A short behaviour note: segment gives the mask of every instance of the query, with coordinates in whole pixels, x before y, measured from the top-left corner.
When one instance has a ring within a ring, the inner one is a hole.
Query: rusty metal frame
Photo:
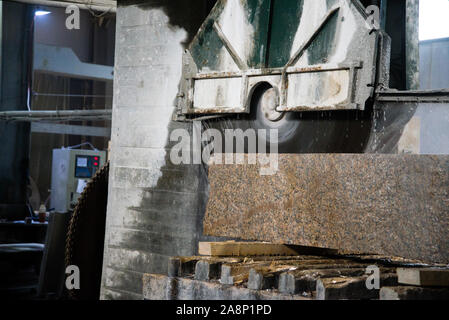
[[[354,92],[353,88],[356,75],[356,69],[363,68],[363,63],[361,61],[350,64],[344,64],[334,65],[328,64],[318,65],[313,67],[301,68],[290,67],[288,68],[254,69],[230,72],[199,73],[193,77],[188,79],[189,85],[187,100],[187,110],[183,113],[190,114],[221,114],[244,113],[249,113],[250,111],[247,94],[249,90],[248,78],[253,77],[280,76],[284,79],[280,88],[278,88],[280,93],[281,101],[278,111],[303,111],[312,110],[329,109],[329,106],[313,108],[300,106],[288,108],[286,105],[288,95],[287,91],[288,83],[288,75],[292,74],[309,73],[316,73],[347,70],[349,71],[349,90],[347,99],[345,104],[338,105],[336,109],[357,109],[358,105],[354,104],[353,94]],[[220,108],[212,109],[202,109],[194,108],[194,96],[195,80],[231,79],[230,78],[242,78],[241,91],[241,106],[227,109]]]

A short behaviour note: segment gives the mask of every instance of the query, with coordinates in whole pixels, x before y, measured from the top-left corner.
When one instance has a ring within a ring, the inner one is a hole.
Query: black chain
[[[102,188],[97,188],[103,183],[108,181],[109,169],[109,162],[107,162],[94,176],[91,181],[87,184],[78,201],[71,218],[69,225],[66,239],[65,258],[65,267],[76,264],[73,260],[73,254],[77,238],[77,234],[79,222],[83,217],[89,214],[88,201],[89,197],[95,196],[95,190],[102,190]],[[77,300],[78,298],[75,290],[70,290],[68,293],[68,298],[71,299]]]

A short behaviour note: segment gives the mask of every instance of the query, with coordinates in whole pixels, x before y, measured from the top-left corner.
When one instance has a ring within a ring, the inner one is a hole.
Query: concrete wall
[[[111,164],[101,298],[106,299],[142,299],[142,277],[144,273],[166,273],[168,257],[179,255],[194,255],[197,251],[197,242],[201,238],[203,213],[207,194],[207,185],[203,166],[174,166],[169,159],[170,148],[174,143],[169,143],[169,134],[171,130],[182,127],[192,131],[192,125],[173,122],[171,120],[181,75],[183,45],[196,33],[209,8],[208,1],[147,1],[143,4],[134,4],[130,1],[118,2],[117,19],[115,71]]]

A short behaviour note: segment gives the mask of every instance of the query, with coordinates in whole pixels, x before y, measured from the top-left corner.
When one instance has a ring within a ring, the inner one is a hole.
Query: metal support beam
[[[25,122],[42,121],[44,120],[49,121],[61,121],[94,120],[110,120],[112,116],[112,110],[52,110],[50,111],[12,111],[0,112],[0,120],[9,121],[21,121]]]
[[[396,102],[431,103],[449,103],[449,90],[416,90],[406,91],[388,90],[383,91],[376,91],[376,101],[389,102]]]
[[[111,134],[111,128],[101,127],[82,126],[50,123],[34,122],[31,126],[31,131],[37,133],[63,134],[66,135],[88,136],[99,137],[105,137],[110,138]]]
[[[71,48],[60,47],[41,44],[35,44],[34,51],[33,67],[35,71],[60,75],[76,78],[104,81],[113,81],[113,67],[109,66],[87,63],[81,62]]]
[[[232,45],[228,38],[227,38],[222,30],[222,29],[216,21],[213,25],[213,26],[218,36],[222,42],[228,52],[240,70],[245,70],[249,69],[245,61],[240,57],[235,49]]]

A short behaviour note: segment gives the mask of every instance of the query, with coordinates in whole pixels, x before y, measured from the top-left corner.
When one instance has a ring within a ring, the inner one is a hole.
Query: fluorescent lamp
[[[52,12],[42,10],[38,10],[36,11],[35,12],[35,16],[43,16],[51,13]]]

